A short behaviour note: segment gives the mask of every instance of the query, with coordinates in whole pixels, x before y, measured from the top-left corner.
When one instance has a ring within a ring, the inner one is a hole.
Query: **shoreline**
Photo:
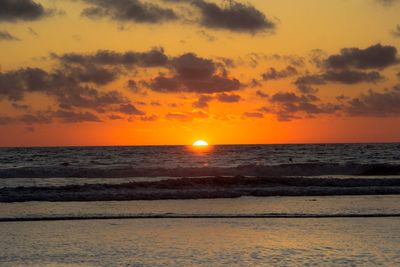
[[[101,216],[65,216],[43,217],[31,217],[9,218],[0,218],[0,223],[13,222],[38,222],[61,221],[78,221],[101,220],[135,220],[158,219],[314,219],[357,218],[400,218],[400,213],[396,214],[265,214],[243,215],[239,214],[235,215],[186,215],[174,214],[152,215],[137,215]]]

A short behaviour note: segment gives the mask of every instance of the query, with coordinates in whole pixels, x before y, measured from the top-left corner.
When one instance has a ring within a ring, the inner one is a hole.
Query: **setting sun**
[[[206,141],[202,140],[198,140],[194,142],[193,145],[193,146],[198,147],[207,147],[208,145],[208,143]]]

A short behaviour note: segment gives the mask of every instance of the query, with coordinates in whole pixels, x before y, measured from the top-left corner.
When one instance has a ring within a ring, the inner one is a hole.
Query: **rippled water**
[[[220,190],[226,194],[237,189],[227,179],[218,184],[211,178],[203,178],[191,187],[180,187],[172,180],[154,183],[154,187],[135,187],[135,181],[158,181],[172,178],[227,175],[253,176],[257,179],[282,179],[283,183],[277,189],[285,186],[285,176],[296,176],[289,191],[302,187],[313,177],[318,184],[315,188],[322,192],[343,186],[345,191],[356,186],[374,193],[381,183],[398,189],[400,170],[400,144],[353,144],[349,145],[285,145],[215,146],[208,150],[194,150],[189,147],[138,147],[38,148],[0,149],[0,195],[5,201],[22,197],[23,191],[28,201],[41,194],[59,202],[0,203],[0,234],[0,266],[7,266],[300,266],[304,265],[341,266],[396,266],[400,265],[400,218],[384,216],[400,216],[400,195],[373,196],[286,197],[185,200],[125,201],[84,202],[87,193],[93,196],[136,194],[147,188],[149,194],[158,194],[174,188],[176,194],[192,190]],[[377,215],[381,218],[327,218],[323,219],[297,218],[301,215],[350,215]],[[267,215],[262,219],[236,218],[192,219],[193,215],[204,216],[245,215]],[[104,216],[118,217],[131,216],[143,216],[138,220],[102,220],[68,221],[75,218],[87,219]],[[80,193],[82,202],[66,202],[65,195],[73,196]],[[48,221],[22,222],[18,219],[39,219],[60,218],[62,221]],[[229,178],[236,182],[239,189],[247,184],[241,182],[243,177]],[[271,184],[260,184],[254,191],[267,189]],[[293,216],[289,219],[272,218],[277,215]],[[163,219],[142,219],[147,216],[158,216]],[[183,219],[165,218],[176,214]],[[16,219],[12,223],[6,219]]]
[[[315,219],[294,218],[290,219],[267,218],[261,219],[181,219],[99,220],[78,221],[0,222],[0,266],[300,266],[308,265],[327,266],[396,266],[400,264],[400,218],[380,218],[337,218]],[[399,196],[351,196],[345,197],[294,197],[222,199],[218,200],[193,200],[106,202],[87,203],[83,202],[61,203],[53,203],[41,202],[0,204],[0,213],[4,217],[28,217],[109,215],[144,214],[215,214],[327,214],[391,214],[400,212]]]
[[[0,260],[3,266],[307,266],[398,266],[400,262],[400,219],[298,219],[209,219],[127,220],[89,221],[35,222],[1,223]]]
[[[223,215],[286,215],[290,216],[297,215],[349,215],[400,214],[400,196],[394,195],[390,196],[340,196],[318,197],[272,197],[268,198],[246,197],[231,199],[210,199],[188,200],[166,200],[144,201],[111,201],[89,202],[40,202],[18,203],[0,203],[0,218],[41,218],[58,217],[81,218],[96,216],[131,216],[140,215],[144,216],[151,215],[157,215],[161,216],[166,215],[212,215],[216,216]]]
[[[207,149],[197,149],[185,146],[121,147],[74,147],[52,148],[0,148],[0,178],[63,178],[70,177],[109,178],[179,176],[242,175],[340,175],[357,175],[372,174],[387,175],[400,174],[400,144],[328,144],[326,145],[238,145],[214,146]]]
[[[271,165],[305,163],[337,163],[342,164],[349,163],[372,164],[370,163],[400,164],[400,144],[325,144],[321,145],[232,145],[214,146],[207,150],[198,150],[185,146],[159,146],[137,147],[74,147],[52,148],[0,148],[0,168],[41,167],[57,167],[66,165],[78,167],[97,167],[101,168],[125,166],[147,168],[206,167],[234,167],[251,164],[266,165]]]

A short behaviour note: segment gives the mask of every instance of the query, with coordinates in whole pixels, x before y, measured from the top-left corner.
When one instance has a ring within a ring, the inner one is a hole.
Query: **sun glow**
[[[208,147],[208,143],[206,141],[202,140],[198,140],[194,142],[193,145],[195,147]]]

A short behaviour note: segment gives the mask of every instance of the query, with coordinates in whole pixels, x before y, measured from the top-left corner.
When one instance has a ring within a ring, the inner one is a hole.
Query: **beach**
[[[267,265],[282,266],[316,265],[323,266],[374,266],[378,265],[391,266],[400,264],[400,217],[392,217],[400,215],[399,196],[342,196],[320,197],[289,197],[181,200],[137,201],[0,203],[0,212],[4,218],[14,220],[0,222],[0,257],[2,266],[206,266],[263,266]],[[110,219],[101,219],[107,215]]]
[[[395,266],[400,264],[400,218],[349,219],[210,219],[116,220],[1,223],[0,237],[2,241],[0,246],[2,266],[267,266],[297,266],[301,265],[336,266]]]

